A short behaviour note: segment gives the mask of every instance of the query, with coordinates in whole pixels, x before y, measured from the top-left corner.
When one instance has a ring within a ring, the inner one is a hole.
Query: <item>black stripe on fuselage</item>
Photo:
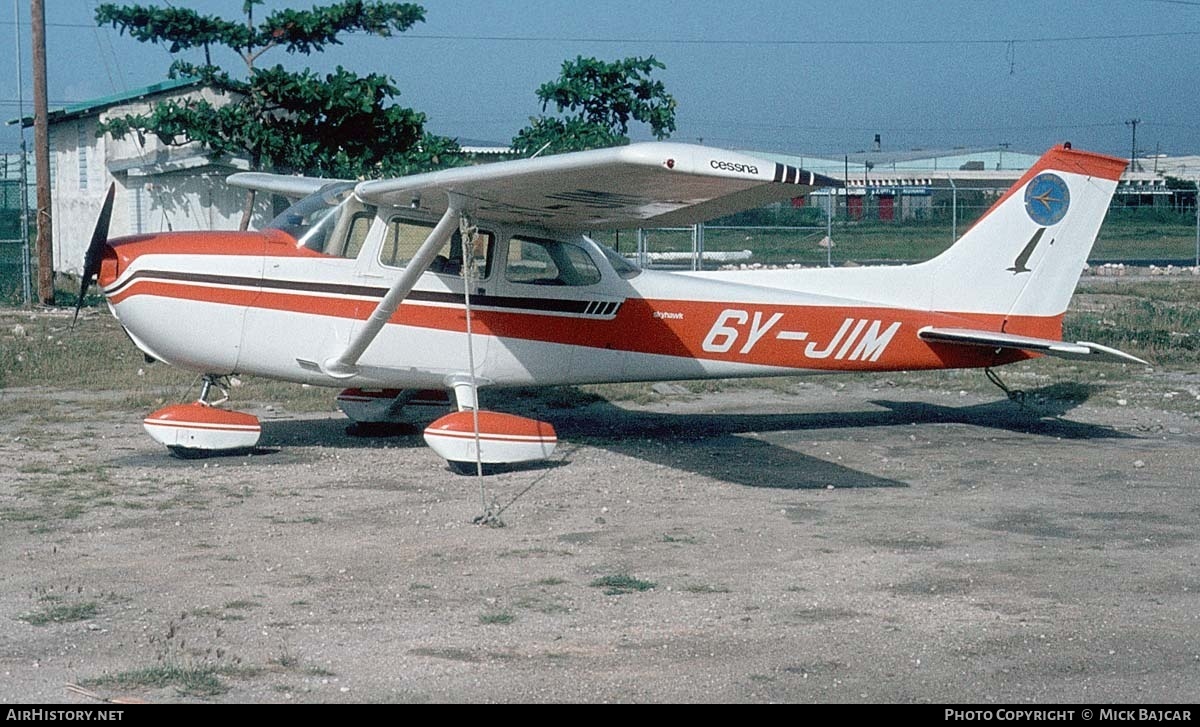
[[[104,292],[109,296],[115,295],[140,278],[149,278],[184,283],[263,289],[299,293],[316,293],[347,296],[355,296],[382,299],[389,288],[343,284],[254,278],[209,274],[142,270],[134,273],[120,285]],[[621,303],[575,299],[563,299],[473,294],[471,298],[473,306],[536,312],[568,313],[604,316],[615,314]],[[406,298],[411,301],[459,305],[465,305],[464,294],[446,292],[412,290]]]

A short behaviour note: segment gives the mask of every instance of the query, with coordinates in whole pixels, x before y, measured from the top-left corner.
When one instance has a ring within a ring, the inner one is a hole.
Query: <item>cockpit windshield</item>
[[[361,202],[353,195],[354,183],[330,184],[317,192],[298,201],[270,222],[266,227],[280,230],[295,238],[298,246],[329,255],[352,258],[356,256],[375,216],[376,208]]]
[[[589,237],[585,236],[588,241],[593,243],[605,256],[614,269],[618,276],[624,279],[630,279],[643,272],[636,264],[608,246],[597,243]]]

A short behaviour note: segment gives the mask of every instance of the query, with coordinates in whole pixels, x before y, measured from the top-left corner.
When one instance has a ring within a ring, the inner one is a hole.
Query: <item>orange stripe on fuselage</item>
[[[113,284],[122,271],[127,270],[138,257],[155,254],[188,255],[292,257],[303,258],[330,258],[330,256],[301,247],[294,238],[280,230],[270,228],[254,232],[232,231],[185,231],[137,235],[115,238],[109,241],[108,263],[102,267],[98,280],[100,287],[107,288]]]
[[[1031,355],[1011,350],[999,354],[990,349],[923,342],[916,334],[924,326],[973,328],[1055,339],[1061,338],[1061,316],[1005,318],[1003,314],[958,314],[878,307],[851,307],[640,299],[627,299],[613,319],[476,309],[473,318],[474,331],[478,334],[583,347],[801,369],[836,370],[894,370],[991,366],[1027,358]],[[132,282],[110,300],[114,306],[141,295],[241,307],[253,307],[307,315],[365,320],[378,301],[244,288],[229,288],[143,279]],[[389,319],[392,324],[465,333],[465,313],[462,307],[408,301]]]

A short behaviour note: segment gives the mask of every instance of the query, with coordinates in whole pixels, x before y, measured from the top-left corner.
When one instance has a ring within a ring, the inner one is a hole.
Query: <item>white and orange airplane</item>
[[[166,407],[144,419],[150,436],[181,456],[254,448],[261,430],[255,416],[218,407],[212,394],[230,374],[254,375],[344,389],[337,401],[355,422],[391,421],[435,391],[453,393],[458,409],[425,428],[425,440],[456,469],[482,471],[482,465],[531,461],[550,455],[557,437],[548,423],[479,409],[480,388],[783,375],[819,371],[884,371],[998,366],[1042,355],[1100,361],[1145,362],[1097,343],[1062,341],[1062,319],[1126,161],[1061,146],[1050,150],[946,252],[920,265],[858,268],[670,273],[642,269],[585,235],[585,231],[692,224],[841,183],[792,167],[714,148],[670,143],[649,143],[357,183],[254,173],[234,174],[229,184],[302,198],[260,232],[172,232],[106,240],[111,192],[85,261],[84,286],[95,274],[112,310],[139,349],[155,359],[205,374],[199,401]]]

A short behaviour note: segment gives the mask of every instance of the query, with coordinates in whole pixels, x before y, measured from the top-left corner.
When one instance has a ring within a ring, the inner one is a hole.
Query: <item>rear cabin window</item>
[[[388,267],[405,267],[434,228],[433,224],[392,217],[388,224],[379,259],[381,264]],[[462,274],[464,248],[460,231],[454,231],[447,249],[443,248],[431,264],[429,270],[441,274],[458,276]],[[490,273],[494,235],[490,232],[480,230],[476,234],[472,248],[480,279],[487,278]]]
[[[572,244],[559,241],[514,236],[509,242],[505,277],[508,281],[523,284],[558,286],[584,286],[598,284],[601,279],[601,273],[586,251],[582,248]]]

